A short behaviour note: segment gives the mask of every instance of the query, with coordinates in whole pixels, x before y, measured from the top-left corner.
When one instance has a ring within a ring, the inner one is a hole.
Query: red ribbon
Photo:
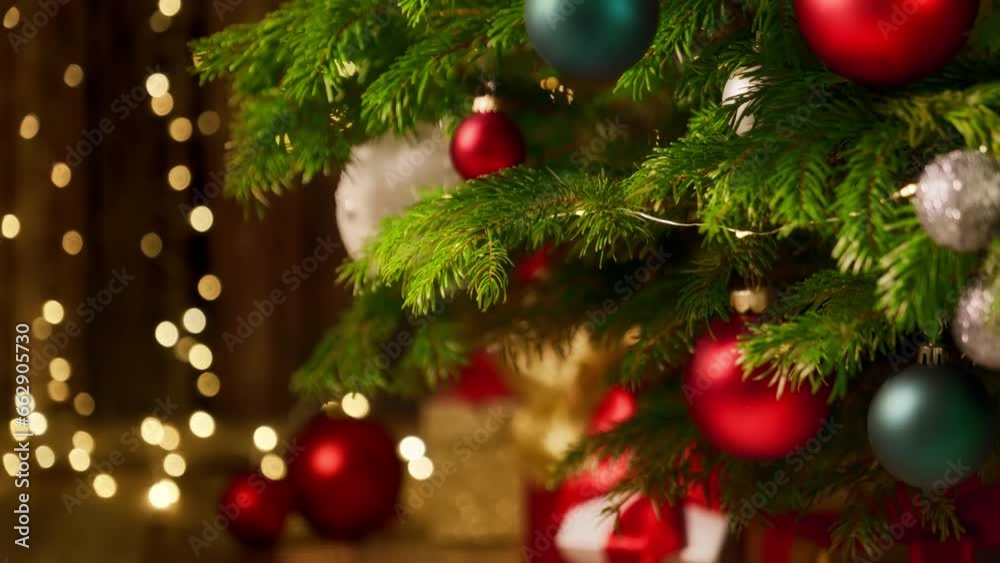
[[[605,544],[604,552],[609,563],[659,563],[669,556],[680,552],[687,544],[685,526],[684,505],[695,504],[719,510],[718,478],[713,478],[709,483],[694,487],[684,502],[674,506],[665,503],[657,507],[647,498],[643,497],[627,504],[619,516],[618,525]],[[552,511],[549,521],[561,525],[569,511],[583,502],[606,496],[613,486],[628,475],[628,458],[602,460],[593,470],[567,479],[560,488],[554,501],[547,507]],[[545,563],[562,563],[564,559],[546,558],[539,560]],[[539,504],[536,500],[536,506],[531,511],[534,520],[538,520],[536,513]],[[537,528],[531,534],[537,535]]]
[[[630,505],[620,514],[619,528],[608,540],[605,549],[608,563],[660,563],[668,556],[680,551],[686,544],[683,512],[679,508],[661,507],[658,517],[653,504],[648,498],[641,498]]]
[[[675,507],[665,503],[656,507],[649,498],[642,497],[624,504],[615,529],[602,547],[608,563],[661,563],[666,557],[679,553],[687,544],[684,508],[686,504],[695,504],[718,511],[721,506],[718,475],[713,473],[707,483],[690,483],[687,498]],[[524,558],[531,563],[566,563],[555,546],[556,536],[568,513],[583,503],[607,496],[616,484],[629,477],[629,455],[619,457],[602,459],[590,470],[566,479],[556,493],[550,493],[536,489],[529,492],[529,528],[525,543]],[[610,431],[635,414],[636,406],[635,397],[624,388],[616,387],[611,389],[595,410],[589,426],[591,434]],[[697,462],[693,466],[697,471]]]

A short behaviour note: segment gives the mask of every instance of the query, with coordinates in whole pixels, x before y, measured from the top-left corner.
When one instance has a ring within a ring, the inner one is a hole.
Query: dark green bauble
[[[915,487],[928,488],[943,488],[951,486],[975,473],[989,457],[994,439],[993,413],[987,392],[979,381],[962,371],[948,367],[919,365],[907,369],[885,382],[875,395],[868,414],[868,430],[870,443],[876,458],[888,472],[899,480]]]
[[[577,78],[600,80],[616,78],[641,58],[650,46],[657,30],[659,11],[658,0],[526,0],[527,31],[531,43],[542,58],[561,73]]]

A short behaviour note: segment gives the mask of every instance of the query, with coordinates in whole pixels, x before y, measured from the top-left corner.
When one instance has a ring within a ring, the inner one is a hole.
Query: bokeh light
[[[432,476],[434,469],[433,461],[426,457],[422,457],[409,461],[407,468],[409,473],[414,479],[421,480],[426,480]]]
[[[61,303],[55,300],[50,300],[43,303],[42,312],[43,318],[48,322],[52,324],[59,324],[64,319],[64,309]]]
[[[426,446],[423,440],[415,436],[408,436],[400,441],[398,448],[400,455],[404,460],[409,461],[423,457],[426,452]]]
[[[363,418],[368,415],[370,408],[369,402],[365,396],[359,393],[351,393],[344,396],[341,402],[341,408],[346,415],[355,418]]]
[[[171,347],[177,343],[179,336],[179,331],[176,325],[169,321],[163,321],[157,325],[154,334],[157,342],[164,347]]]
[[[99,474],[94,478],[93,487],[96,494],[101,498],[107,499],[115,496],[117,489],[117,483],[111,475],[105,474]]]
[[[272,428],[268,426],[261,426],[256,429],[253,436],[253,441],[256,448],[263,452],[268,452],[272,450],[277,446],[278,438],[276,431]]]
[[[220,279],[211,273],[202,277],[198,283],[198,292],[201,297],[207,301],[214,301],[220,296],[222,289],[222,284]]]
[[[215,422],[213,417],[205,411],[197,411],[190,416],[189,424],[192,434],[200,438],[207,438],[212,436],[215,431]]]

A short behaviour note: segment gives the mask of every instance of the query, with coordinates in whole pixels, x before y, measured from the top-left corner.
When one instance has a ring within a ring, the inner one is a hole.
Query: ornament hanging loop
[[[484,94],[474,98],[473,103],[473,113],[495,113],[500,111],[500,105],[499,100],[494,94]]]
[[[918,354],[918,364],[928,366],[939,366],[947,364],[949,360],[949,355],[947,350],[943,347],[933,344],[925,344],[920,347]]]
[[[759,314],[764,312],[774,301],[775,294],[773,289],[769,287],[754,287],[752,288],[740,288],[731,290],[730,295],[730,302],[733,309],[741,314],[748,314],[752,313]]]

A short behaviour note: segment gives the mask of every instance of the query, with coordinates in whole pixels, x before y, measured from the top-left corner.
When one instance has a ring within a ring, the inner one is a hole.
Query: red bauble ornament
[[[227,521],[229,532],[242,543],[250,547],[261,548],[272,546],[279,539],[292,504],[292,495],[290,485],[285,481],[274,481],[252,472],[242,472],[235,475],[230,481],[219,503],[219,516]]]
[[[464,179],[470,179],[496,172],[503,169],[521,164],[524,160],[526,151],[523,135],[517,124],[507,116],[497,110],[496,103],[491,97],[485,96],[476,99],[475,112],[464,120],[459,126],[452,139],[450,148],[452,161],[455,169]]]
[[[309,422],[297,439],[297,443],[303,450],[299,457],[289,463],[290,476],[298,507],[317,532],[332,539],[357,539],[382,526],[393,516],[393,510],[400,491],[402,475],[401,463],[396,454],[394,441],[384,428],[374,422],[354,419],[335,419],[319,415]]]
[[[548,274],[552,260],[552,253],[553,251],[551,242],[546,242],[538,250],[524,256],[517,264],[514,271],[514,278],[521,283],[530,283],[543,278]]]
[[[506,382],[496,359],[493,355],[483,349],[473,353],[469,359],[469,364],[461,369],[457,378],[439,394],[439,398],[446,399],[452,399],[476,405],[480,405],[492,401],[504,399],[510,397],[512,393]]]
[[[595,409],[589,424],[590,434],[608,432],[613,430],[634,416],[637,409],[637,403],[635,395],[624,387],[616,386],[610,389]]]
[[[948,63],[963,46],[976,18],[980,0],[796,0],[796,7],[801,31],[814,51],[825,64],[835,72],[860,83],[876,86],[899,85],[934,73]]]
[[[746,324],[754,318],[749,316],[736,316],[729,321],[716,321],[711,324],[708,333],[699,338],[685,378],[684,390],[694,422],[706,440],[719,449],[732,455],[750,459],[769,460],[781,458],[816,436],[829,412],[825,394],[813,395],[809,389],[785,390],[780,399],[776,397],[776,389],[763,380],[744,380],[737,338],[747,332]]]

